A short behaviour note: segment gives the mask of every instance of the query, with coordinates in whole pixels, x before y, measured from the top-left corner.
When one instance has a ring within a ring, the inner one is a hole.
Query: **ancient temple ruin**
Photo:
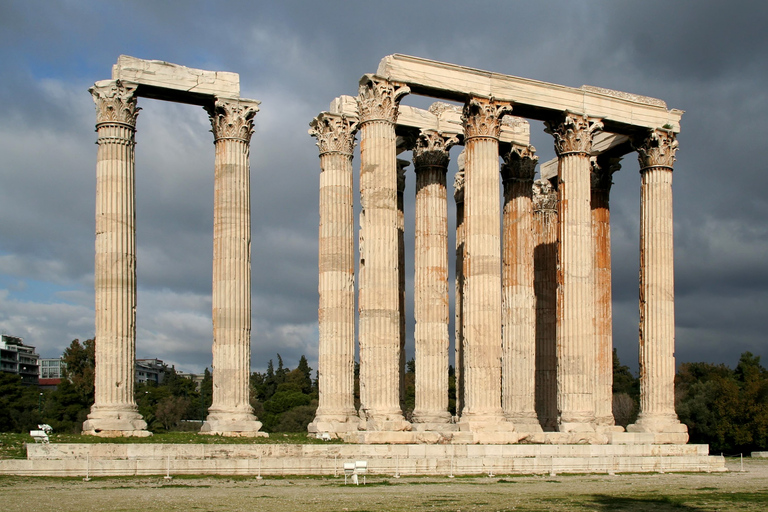
[[[363,443],[505,443],[679,444],[687,442],[687,428],[678,421],[674,407],[674,296],[672,199],[671,180],[682,111],[667,108],[664,101],[590,86],[572,88],[402,55],[383,58],[376,73],[362,76],[357,97],[341,96],[310,123],[320,151],[319,320],[319,408],[309,431]],[[619,169],[619,159],[636,151],[640,173],[640,329],[641,407],[637,422],[624,429],[613,424],[612,405],[611,269],[609,199],[612,173]],[[402,206],[404,162],[396,155],[411,150],[416,181],[414,275],[416,406],[408,422],[401,407],[404,364],[404,262]],[[457,382],[457,416],[448,414],[449,316],[448,225],[456,230],[455,339]],[[534,181],[537,162],[526,119],[542,121],[553,138],[557,160],[541,165],[541,179]],[[447,169],[451,145],[465,146],[454,183],[457,219],[447,219]],[[360,211],[358,236],[353,213],[353,152],[356,135],[360,140]],[[399,105],[406,94],[417,94],[460,104],[435,103],[427,111]],[[360,409],[355,410],[353,376],[356,338],[359,344]],[[359,236],[359,276],[355,287],[355,239]],[[359,309],[359,330],[355,337],[355,293]]]
[[[249,403],[251,302],[251,226],[249,147],[258,101],[240,98],[239,77],[236,73],[203,71],[157,61],[150,61],[121,56],[112,71],[112,79],[97,82],[90,90],[96,105],[98,138],[96,207],[95,318],[96,331],[95,402],[83,426],[83,433],[104,436],[150,436],[134,400],[134,368],[136,333],[135,161],[134,154],[136,121],[139,113],[137,98],[144,97],[203,106],[210,118],[215,146],[212,310],[213,326],[213,400],[201,433],[256,436],[264,435]]]
[[[671,177],[682,111],[670,109],[660,100],[587,86],[573,88],[401,55],[384,57],[376,73],[362,76],[357,97],[340,96],[310,123],[320,151],[319,310],[319,406],[309,432],[358,443],[551,444],[685,444],[687,433],[674,411],[674,299]],[[96,219],[96,398],[83,432],[98,435],[149,435],[133,399],[136,289],[134,142],[139,96],[203,106],[210,117],[215,147],[213,294],[213,403],[202,433],[264,436],[249,404],[251,302],[249,145],[259,101],[240,98],[239,76],[120,56],[110,79],[98,82],[90,89],[96,104],[98,143]],[[611,407],[612,360],[610,230],[609,198],[612,179],[621,157],[636,151],[640,165],[640,328],[641,408],[638,420],[625,431],[614,424]],[[416,403],[411,419],[404,416],[402,406],[405,359],[405,257],[414,260]],[[404,252],[404,174],[410,163],[397,157],[404,151],[412,151],[416,185],[414,255]],[[557,159],[540,165],[540,179],[534,180],[538,161],[526,119],[542,121],[552,136]],[[448,412],[449,310],[452,290],[455,307],[454,357],[458,382],[456,416]],[[360,223],[354,219],[353,160],[355,139],[360,136]],[[450,195],[447,172],[451,146],[464,146]],[[439,99],[427,110],[399,105],[407,93]],[[356,342],[360,366],[360,408],[353,401]],[[456,252],[455,283],[448,283],[449,252]],[[448,219],[448,199],[453,194],[457,218]],[[456,231],[456,248],[448,248],[449,228]]]

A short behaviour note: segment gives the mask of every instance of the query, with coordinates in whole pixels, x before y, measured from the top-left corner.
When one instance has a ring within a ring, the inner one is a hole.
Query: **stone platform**
[[[0,474],[35,476],[114,476],[202,474],[233,475],[317,475],[336,476],[343,475],[343,463],[361,460],[367,461],[369,474],[393,476],[475,475],[650,472],[715,472],[726,471],[723,456],[708,456],[708,445],[642,445],[636,444],[592,445],[542,445],[524,444],[504,445],[448,444],[357,445],[345,444],[280,445],[276,444],[73,444],[27,444],[27,460],[0,460]]]

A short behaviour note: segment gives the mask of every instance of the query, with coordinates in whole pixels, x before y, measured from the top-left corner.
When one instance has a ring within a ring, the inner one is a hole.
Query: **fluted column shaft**
[[[557,206],[557,190],[546,180],[537,180],[533,186],[533,234],[535,246],[534,251],[534,288],[536,304],[535,308],[536,320],[536,389],[535,393],[536,409],[542,428],[547,431],[554,431],[557,427],[557,352],[556,348],[557,316],[557,245],[558,229]]]
[[[312,432],[332,432],[356,430],[358,420],[354,406],[354,353],[355,341],[354,318],[354,258],[353,171],[352,160],[357,122],[340,115],[322,113],[312,121],[309,133],[316,138],[320,153],[320,177],[318,257],[319,261],[319,299],[318,316],[319,336],[318,359],[318,407],[315,418],[308,428]]]
[[[518,430],[541,431],[535,409],[535,351],[536,347],[534,277],[534,249],[532,233],[532,187],[537,159],[534,146],[523,147],[513,146],[505,161],[501,171],[504,192],[502,258],[502,402],[505,417],[516,424]]]
[[[408,89],[397,88],[385,80],[366,75],[361,81],[358,99],[360,122],[361,169],[360,176],[361,213],[360,218],[360,254],[359,317],[361,414],[368,430],[409,429],[404,420],[400,406],[400,315],[396,147],[395,124],[399,99]]]
[[[464,280],[463,267],[465,252],[464,198],[464,170],[465,154],[463,150],[458,159],[459,170],[454,177],[454,196],[456,207],[456,219],[455,282],[454,296],[455,300],[455,388],[456,397],[455,401],[456,417],[461,417],[465,401],[464,396],[465,388],[464,379],[465,375],[464,368]]]
[[[135,159],[134,153],[136,120],[139,110],[136,105],[135,84],[118,81],[102,81],[89,90],[96,104],[97,118],[96,130],[98,134],[96,204],[95,285],[95,401],[83,428],[83,432],[94,434],[120,431],[125,435],[145,435],[146,424],[138,413],[134,398],[136,325]]]
[[[674,133],[663,130],[657,130],[649,134],[637,147],[641,170],[640,255],[640,335],[639,344],[641,391],[640,412],[637,422],[627,428],[633,431],[669,432],[685,432],[685,426],[679,423],[674,407],[674,383],[675,369],[674,348],[675,332],[674,309],[674,273],[672,175],[674,156],[678,145]]]
[[[448,327],[449,315],[447,242],[448,238],[446,175],[449,159],[448,149],[458,141],[453,137],[447,139],[435,131],[423,131],[419,137],[413,152],[416,177],[415,226],[415,264],[414,291],[416,392],[413,419],[414,423],[447,423],[450,419],[448,408],[448,390],[449,342]]]
[[[405,384],[406,362],[405,342],[406,340],[406,318],[405,311],[406,307],[405,272],[405,247],[404,232],[405,228],[404,207],[405,175],[406,167],[411,164],[407,160],[397,159],[397,222],[398,238],[397,242],[398,248],[398,275],[399,341],[399,398],[401,410],[405,410],[405,401],[406,395]]]
[[[208,108],[214,137],[215,155],[214,188],[213,269],[212,313],[213,317],[213,386],[212,404],[202,432],[210,433],[256,432],[261,425],[253,414],[249,401],[251,306],[251,243],[249,145],[253,129],[253,118],[258,110],[257,103],[217,98],[215,105]]]
[[[558,156],[558,214],[559,218],[557,340],[558,362],[558,393],[559,431],[594,431],[595,412],[594,401],[594,372],[596,348],[594,321],[594,256],[590,204],[590,162],[589,155],[593,133],[601,128],[601,123],[586,117],[566,114],[561,120],[547,123],[547,131],[555,136],[555,149]]]
[[[612,173],[619,169],[618,163],[599,157],[593,164],[591,180],[591,200],[592,226],[594,243],[595,283],[595,327],[597,343],[595,398],[595,413],[597,425],[610,426],[615,424],[612,409],[613,359],[611,261],[610,224],[610,212],[609,201],[612,182]]]
[[[465,216],[464,307],[465,402],[461,421],[497,423],[504,421],[501,406],[501,304],[500,203],[498,136],[500,132],[500,118],[512,109],[491,99],[473,98],[465,106],[463,115],[466,153],[464,211]]]

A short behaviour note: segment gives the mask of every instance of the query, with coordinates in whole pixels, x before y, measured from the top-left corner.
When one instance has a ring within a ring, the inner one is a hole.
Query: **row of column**
[[[499,121],[511,112],[511,105],[475,96],[463,108],[465,170],[457,175],[456,359],[458,428],[471,431],[539,430],[589,431],[614,425],[611,410],[612,361],[611,330],[609,192],[616,161],[590,159],[592,136],[603,127],[599,120],[568,113],[545,124],[553,136],[559,161],[556,186],[533,181],[537,158],[533,147],[512,147],[501,170],[504,192],[503,213],[499,204]],[[416,175],[415,298],[416,403],[411,426],[404,420],[401,407],[403,318],[402,193],[399,187],[395,132],[398,102],[408,89],[369,74],[360,81],[357,121],[325,112],[313,121],[310,133],[318,139],[321,157],[319,410],[309,431],[441,429],[451,421],[447,409],[448,343],[448,290],[446,173],[449,148],[458,141],[433,131],[422,131],[413,150]],[[671,217],[671,175],[676,145],[673,133],[661,129],[636,142],[641,162],[642,185],[641,270],[641,414],[634,431],[678,431],[673,399],[674,341]],[[360,255],[359,300],[360,408],[356,415],[353,402],[354,332],[354,296],[352,156],[355,132],[360,131]]]
[[[134,401],[136,326],[136,238],[135,215],[135,134],[137,115],[137,84],[117,80],[97,82],[90,90],[96,105],[98,134],[96,204],[95,314],[95,401],[83,426],[83,433],[103,436],[150,435]],[[208,417],[201,432],[216,434],[263,435],[249,402],[251,303],[249,145],[258,102],[217,97],[208,108],[215,144],[213,264],[213,395]]]

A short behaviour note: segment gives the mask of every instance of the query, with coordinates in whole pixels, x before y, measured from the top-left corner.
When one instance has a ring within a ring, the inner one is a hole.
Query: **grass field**
[[[113,511],[134,512],[180,510],[200,512],[236,511],[305,512],[329,511],[600,511],[704,512],[714,511],[768,511],[768,461],[745,459],[743,473],[737,459],[728,461],[729,472],[713,474],[652,474],[521,476],[454,478],[400,478],[369,476],[366,486],[344,485],[344,478],[294,477],[257,479],[253,477],[175,477],[168,481],[161,477],[99,478],[86,482],[80,479],[0,477],[0,509],[6,512],[53,511]]]

